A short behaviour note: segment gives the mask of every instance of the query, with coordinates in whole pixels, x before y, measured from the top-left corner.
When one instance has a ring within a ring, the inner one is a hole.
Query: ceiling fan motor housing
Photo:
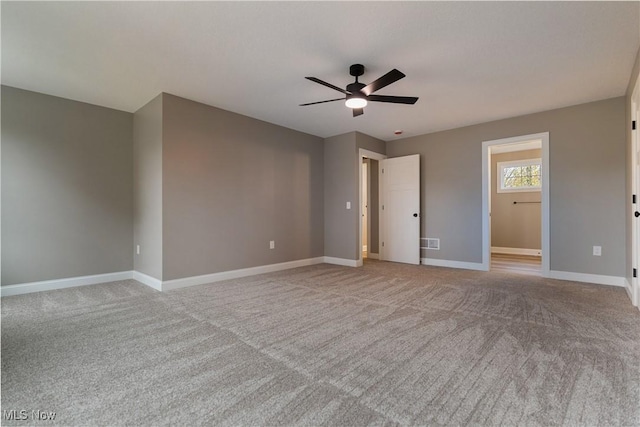
[[[354,64],[350,66],[350,75],[356,77],[356,78],[364,74],[365,67],[361,64]]]
[[[365,87],[365,84],[357,82],[355,82],[346,86],[346,90],[351,93],[351,95],[347,95],[347,99],[355,95],[359,95],[359,97],[363,97],[365,95],[361,93],[361,89]]]

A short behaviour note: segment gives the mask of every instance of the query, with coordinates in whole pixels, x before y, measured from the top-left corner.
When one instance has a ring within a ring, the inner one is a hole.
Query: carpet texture
[[[501,273],[487,273],[369,261],[359,269],[324,264],[160,293],[134,281],[128,281],[2,298],[2,425],[508,425],[581,426],[640,425],[640,312],[631,305],[624,289]],[[55,412],[54,420],[37,421],[35,411]]]

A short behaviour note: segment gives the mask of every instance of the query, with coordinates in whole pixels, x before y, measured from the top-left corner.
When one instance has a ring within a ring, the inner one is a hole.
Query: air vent
[[[439,250],[440,248],[440,239],[438,238],[421,238],[421,249]]]

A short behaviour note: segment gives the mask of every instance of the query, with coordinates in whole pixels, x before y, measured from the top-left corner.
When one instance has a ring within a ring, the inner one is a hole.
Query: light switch
[[[351,205],[350,201],[347,201],[346,204],[346,209],[351,209]]]

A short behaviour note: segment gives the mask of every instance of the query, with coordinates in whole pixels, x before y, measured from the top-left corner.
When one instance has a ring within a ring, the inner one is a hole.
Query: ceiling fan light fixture
[[[359,82],[358,78],[364,74],[364,66],[361,64],[355,64],[350,67],[350,75],[355,77],[355,82],[348,84],[345,89],[339,87],[321,80],[316,77],[305,77],[306,79],[318,84],[325,86],[346,95],[347,97],[315,102],[300,104],[300,106],[306,106],[336,101],[341,100],[345,100],[345,106],[352,109],[353,117],[361,116],[364,112],[364,107],[370,102],[377,102],[401,104],[414,104],[418,101],[418,97],[378,95],[375,92],[405,77],[403,73],[396,69],[392,70],[376,80],[368,84],[369,85]]]
[[[365,98],[356,96],[351,96],[346,99],[345,104],[348,107],[354,109],[362,108],[366,106],[367,105],[367,101]]]

